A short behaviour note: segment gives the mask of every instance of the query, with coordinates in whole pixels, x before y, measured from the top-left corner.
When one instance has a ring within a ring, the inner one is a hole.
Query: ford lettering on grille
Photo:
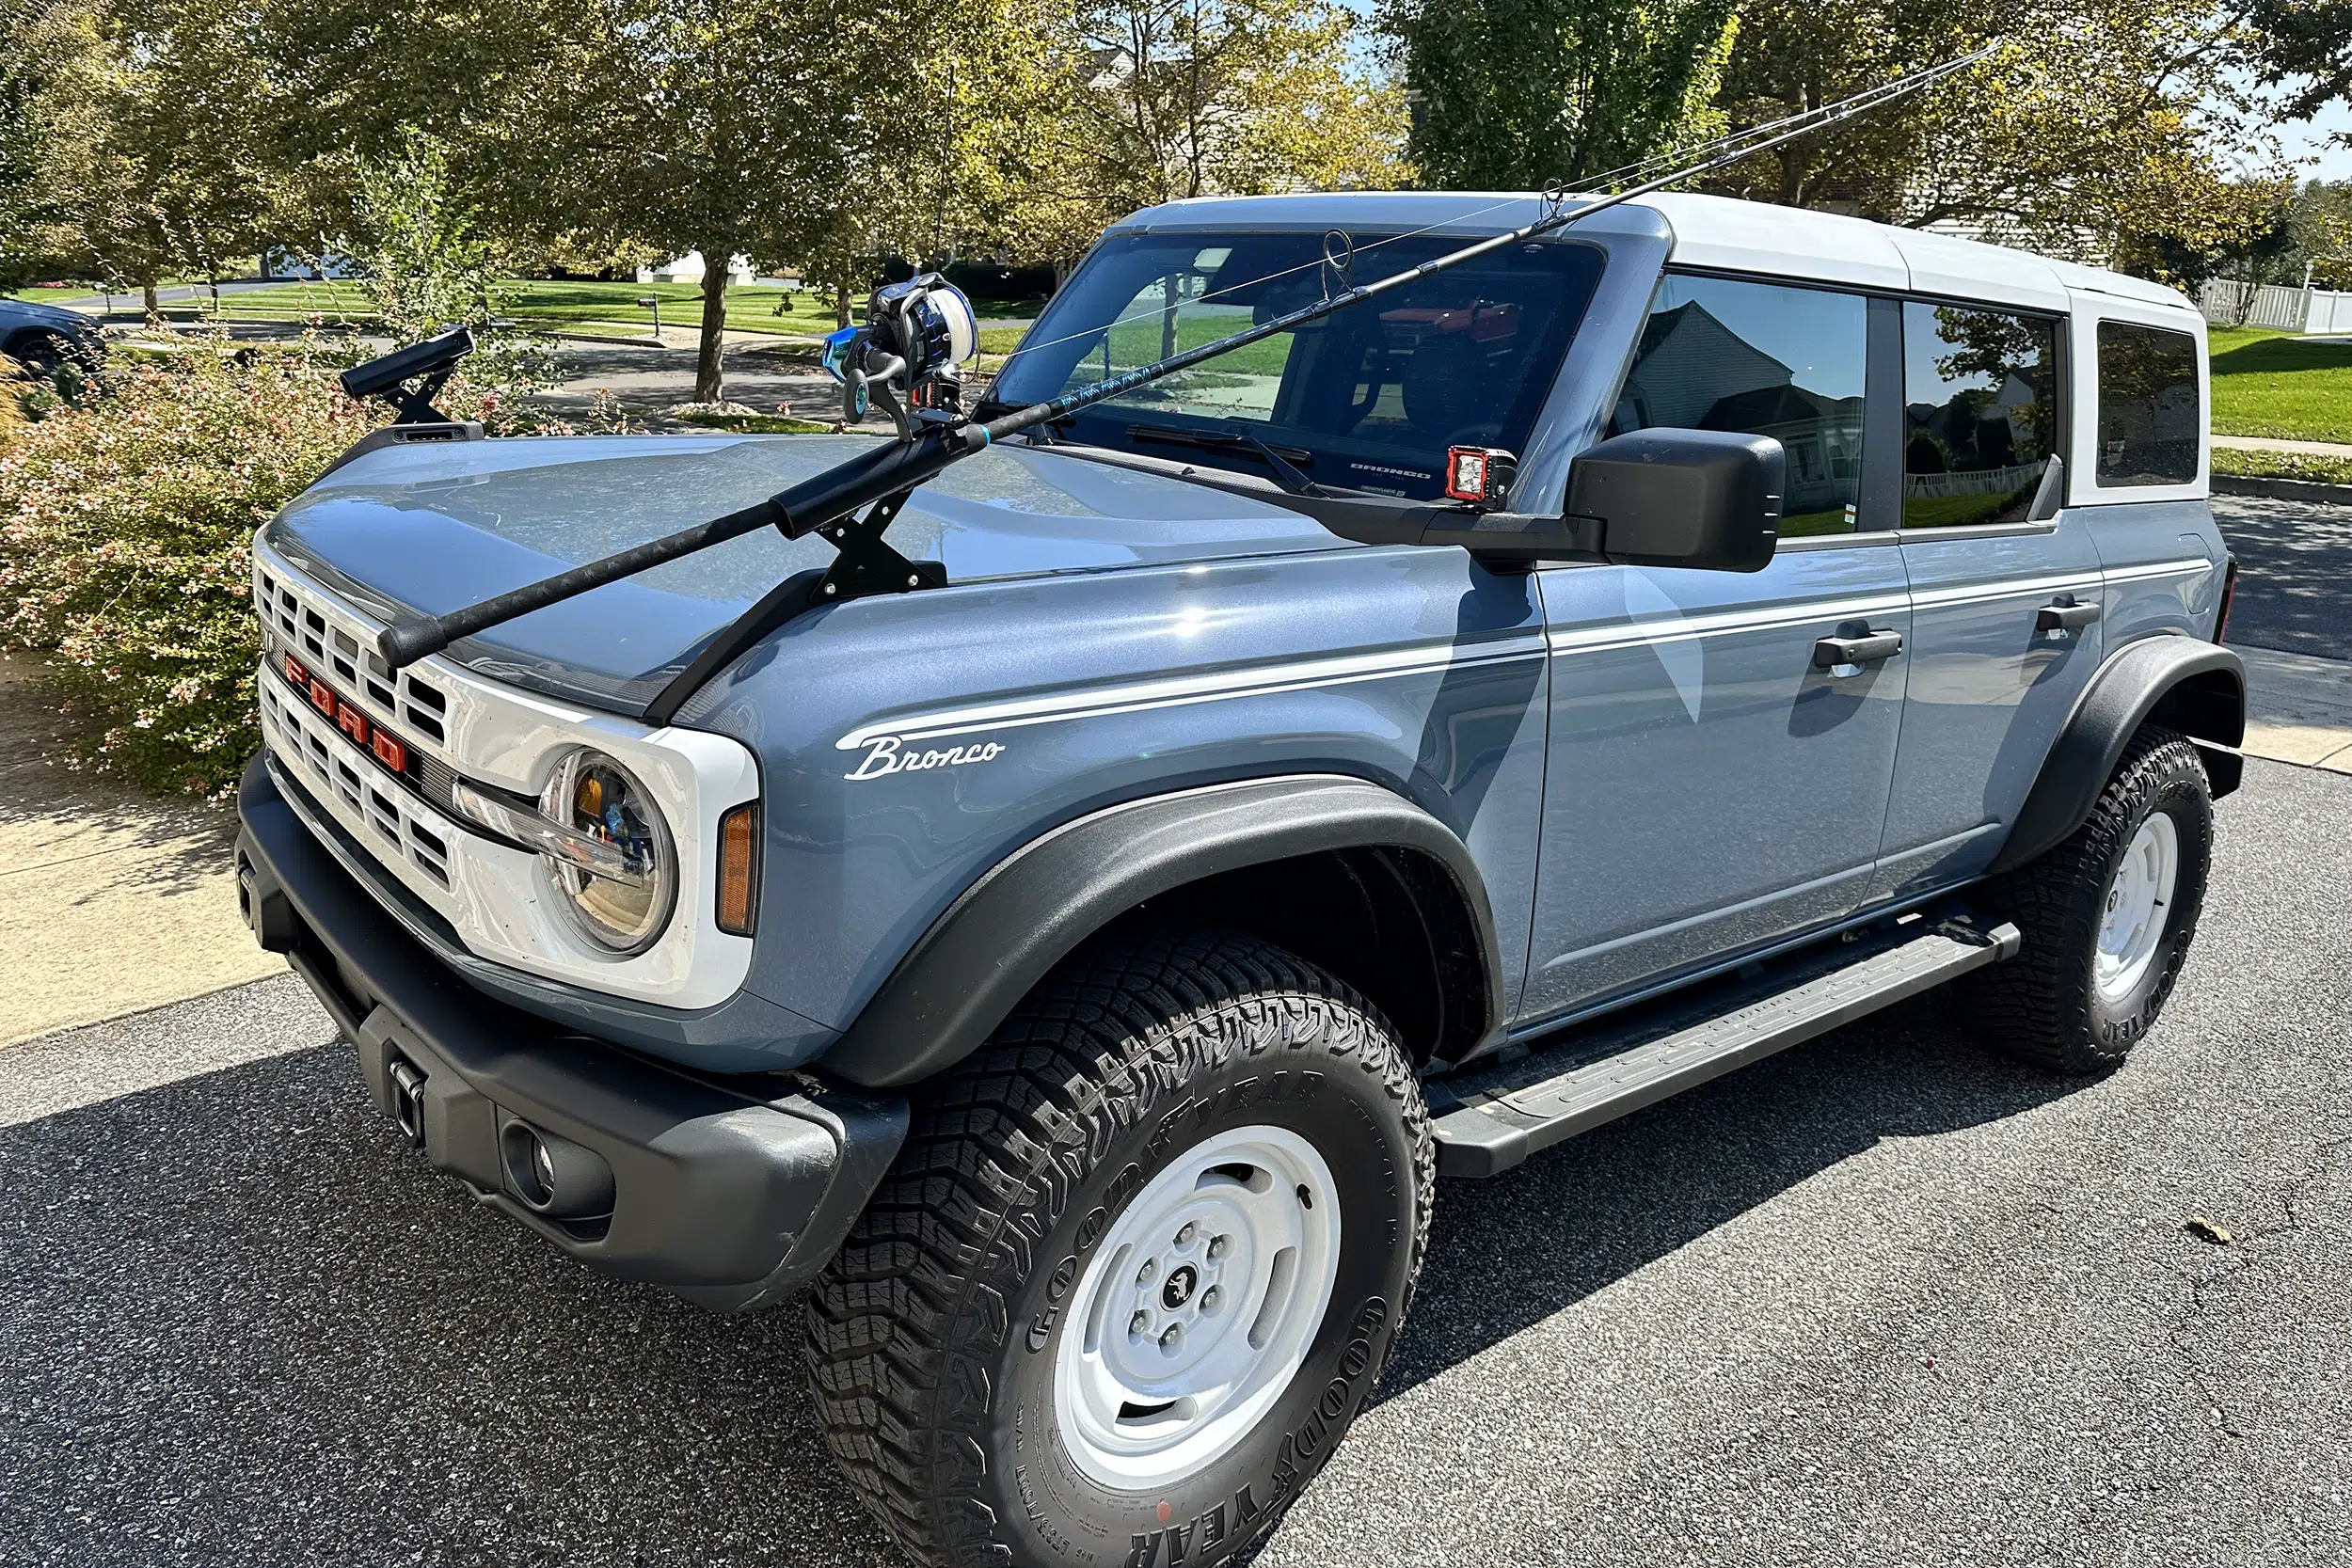
[[[385,769],[407,782],[409,752],[405,742],[371,720],[364,712],[340,695],[332,687],[316,676],[292,653],[283,655],[282,672],[286,680],[356,745],[366,752]]]

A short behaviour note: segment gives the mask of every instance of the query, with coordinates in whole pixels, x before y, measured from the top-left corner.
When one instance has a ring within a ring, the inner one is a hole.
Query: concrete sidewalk
[[[79,773],[46,758],[67,754],[67,727],[25,666],[0,658],[0,1047],[73,1025],[119,1017],[285,971],[284,961],[259,949],[238,917],[231,865],[234,814],[218,804],[152,798],[118,782]]]
[[[2346,460],[2352,460],[2352,444],[2345,444],[2265,437],[2233,436],[2216,434],[2211,438],[2213,447],[2232,450],[2266,451]]]
[[[2248,670],[2249,694],[2248,728],[2243,749],[2250,755],[2352,774],[2352,663],[2260,648],[2238,647]]]

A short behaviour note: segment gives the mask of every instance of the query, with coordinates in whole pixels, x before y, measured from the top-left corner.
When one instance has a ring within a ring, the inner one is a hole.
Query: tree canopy
[[[1725,119],[1717,103],[1724,70],[1743,24],[1730,0],[1386,0],[1380,23],[1392,40],[1391,55],[1417,98],[1409,154],[1425,183],[1473,189],[1537,188],[1565,180],[1581,180],[1719,135]]]

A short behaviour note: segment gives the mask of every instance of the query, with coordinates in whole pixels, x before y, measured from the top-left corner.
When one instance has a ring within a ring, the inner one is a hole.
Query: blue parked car
[[[1412,1295],[1440,1176],[1490,1177],[1570,1136],[1942,984],[1990,1046],[2062,1074],[2114,1070],[2153,1026],[2191,947],[2213,847],[2213,800],[2239,784],[2244,673],[2221,640],[2233,570],[2208,507],[2204,324],[2180,294],[2135,279],[1932,234],[1712,198],[1661,196],[1460,265],[988,449],[914,491],[890,530],[905,581],[832,603],[833,546],[767,530],[532,613],[396,671],[377,635],[756,500],[872,446],[868,436],[513,439],[429,423],[374,437],[257,534],[262,750],[241,786],[240,894],[262,944],[288,955],[354,1045],[368,1091],[428,1162],[571,1259],[725,1311],[801,1302],[817,1408],[848,1481],[921,1560],[1144,1567],[1220,1562],[1263,1538],[1331,1453],[1378,1377]],[[1104,235],[1000,373],[982,409],[1037,403],[1315,298],[1335,229],[1390,271],[1532,220],[1538,199],[1398,193],[1184,202],[1136,214]],[[1599,551],[1560,561],[1491,547],[1506,522],[1583,528]],[[1397,543],[1342,537],[1324,517],[1392,515]]]
[[[104,344],[99,325],[87,316],[52,305],[0,297],[0,351],[23,372],[44,378],[70,361],[94,371],[104,359]]]

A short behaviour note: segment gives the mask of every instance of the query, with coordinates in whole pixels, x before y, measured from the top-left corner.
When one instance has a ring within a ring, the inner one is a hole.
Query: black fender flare
[[[1433,815],[1389,788],[1346,775],[1293,775],[1194,788],[1108,807],[1054,829],[1012,852],[968,887],[920,938],[818,1065],[824,1073],[870,1089],[913,1084],[952,1066],[977,1048],[1054,966],[1111,921],[1145,901],[1218,873],[1327,850],[1379,847],[1417,851],[1446,868],[1473,917],[1486,973],[1486,1030],[1500,1028],[1502,983],[1491,907],[1481,877],[1463,840]]]
[[[2199,744],[2217,798],[2233,791],[2242,780],[2245,711],[2245,675],[2242,658],[2229,648],[2182,635],[2158,635],[2131,642],[2108,657],[2093,675],[2046,757],[2003,848],[1987,871],[1999,874],[2036,858],[2073,833],[2088,817],[2133,736],[2151,719],[2181,732]]]

